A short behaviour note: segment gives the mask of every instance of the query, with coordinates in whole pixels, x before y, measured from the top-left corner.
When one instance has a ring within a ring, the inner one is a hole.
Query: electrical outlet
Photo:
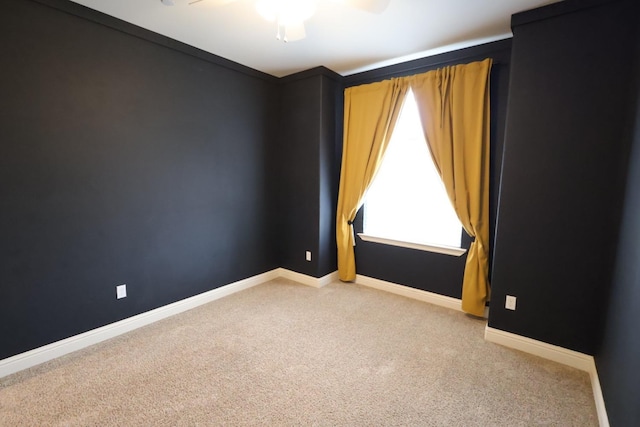
[[[306,261],[311,261],[312,259],[312,255],[311,251],[306,251]]]
[[[127,295],[126,284],[124,284],[116,286],[116,293],[117,299],[125,298]]]
[[[507,295],[506,298],[505,304],[505,308],[511,310],[515,311],[516,309],[516,298],[515,296]]]

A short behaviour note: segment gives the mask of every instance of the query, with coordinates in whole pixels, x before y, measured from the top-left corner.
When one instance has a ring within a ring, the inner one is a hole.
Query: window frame
[[[464,238],[461,244],[461,248],[442,245],[417,243],[380,237],[362,233],[356,233],[363,241],[413,249],[423,251],[437,253],[459,257],[466,253],[468,249],[464,247]]]

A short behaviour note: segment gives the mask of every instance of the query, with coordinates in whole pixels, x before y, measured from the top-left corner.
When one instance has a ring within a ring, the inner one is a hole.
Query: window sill
[[[450,255],[459,257],[467,252],[467,249],[463,248],[459,248],[441,245],[434,245],[415,243],[373,236],[362,233],[358,233],[358,236],[364,241],[389,245],[413,249],[424,251]]]

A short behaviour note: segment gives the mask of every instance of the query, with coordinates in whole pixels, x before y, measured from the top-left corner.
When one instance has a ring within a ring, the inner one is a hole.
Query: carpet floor
[[[0,378],[0,426],[194,426],[225,425],[328,426],[598,426],[588,373],[483,341],[485,322],[451,310],[357,285],[337,282],[317,290],[281,278],[221,299],[19,373]]]

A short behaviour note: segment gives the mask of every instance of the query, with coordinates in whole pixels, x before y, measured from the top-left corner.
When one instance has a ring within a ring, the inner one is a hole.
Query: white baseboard
[[[595,360],[593,360],[592,366],[589,371],[594,398],[600,427],[610,427],[604,399],[596,367]]]
[[[589,355],[508,332],[493,328],[487,326],[485,330],[485,340],[531,354],[569,366],[589,373],[600,427],[609,427],[608,417],[606,411],[605,404],[597,372],[594,357]]]
[[[98,343],[160,320],[232,294],[280,277],[280,269],[275,269],[268,272],[229,284],[198,295],[163,306],[101,327],[4,359],[0,361],[0,377],[5,376],[26,369]]]
[[[572,367],[589,372],[593,363],[593,357],[585,354],[554,345],[497,329],[487,326],[485,330],[485,340],[528,353]]]
[[[355,282],[361,285],[377,289],[421,301],[440,306],[456,310],[461,312],[461,300],[454,298],[402,285],[373,278],[367,276],[357,275]]]
[[[279,277],[285,278],[311,287],[320,288],[334,281],[337,281],[339,276],[337,271],[328,274],[320,278],[317,278],[282,268],[278,268],[277,270]]]

